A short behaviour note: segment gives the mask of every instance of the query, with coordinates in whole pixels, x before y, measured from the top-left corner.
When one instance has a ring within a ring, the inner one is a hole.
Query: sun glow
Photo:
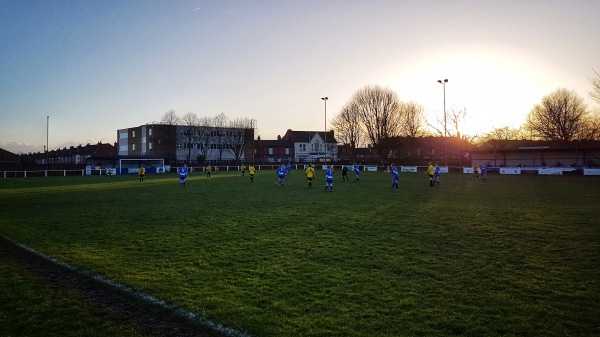
[[[395,78],[388,78],[390,87],[397,91],[402,101],[414,101],[424,106],[430,125],[443,120],[444,106],[444,88],[437,80],[449,79],[445,86],[445,104],[447,117],[455,111],[466,110],[466,118],[458,124],[461,134],[482,135],[495,128],[508,126],[512,128],[520,128],[531,108],[546,94],[551,84],[539,70],[539,65],[534,65],[525,57],[516,58],[513,53],[473,52],[462,51],[447,55],[424,58],[416,62],[409,68],[396,65],[400,70],[392,72]]]

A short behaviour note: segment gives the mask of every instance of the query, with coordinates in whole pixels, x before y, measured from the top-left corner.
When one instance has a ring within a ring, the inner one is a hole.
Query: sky
[[[443,118],[445,97],[446,111],[467,110],[461,133],[483,134],[497,127],[519,127],[535,104],[560,87],[574,91],[593,107],[589,94],[594,69],[600,71],[600,0],[405,0],[259,0],[0,0],[0,148],[16,153],[43,152],[47,141],[50,149],[97,143],[115,143],[118,130],[156,122],[171,108],[180,116],[189,112],[208,117],[223,113],[231,119],[240,117],[255,118],[261,139],[274,139],[288,130],[322,131],[357,91],[368,85],[378,85],[395,91],[402,102],[412,101],[422,105],[432,125]],[[438,79],[449,79],[444,89]]]

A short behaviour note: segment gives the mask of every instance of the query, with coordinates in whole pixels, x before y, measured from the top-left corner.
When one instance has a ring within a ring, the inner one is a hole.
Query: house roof
[[[315,135],[319,135],[320,139],[325,139],[325,132],[319,131],[296,131],[288,129],[286,133],[282,138],[283,139],[289,140],[294,143],[299,142],[307,142],[305,143],[311,142]],[[327,131],[326,135],[327,137],[327,143],[338,143],[334,136],[334,131]]]
[[[263,147],[293,147],[293,142],[286,140],[280,139],[282,140],[258,140]]]
[[[11,152],[0,148],[0,163],[18,163],[19,161],[19,155],[15,154]]]

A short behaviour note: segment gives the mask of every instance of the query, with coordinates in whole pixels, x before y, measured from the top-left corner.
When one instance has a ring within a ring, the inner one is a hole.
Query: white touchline
[[[3,235],[5,239],[22,248],[54,264],[94,279],[102,283],[110,286],[133,296],[137,298],[152,304],[157,305],[181,317],[183,317],[231,337],[251,337],[251,335],[229,328],[198,315],[188,310],[166,302],[153,296],[136,290],[100,275],[92,272],[74,267],[67,263],[45,254]]]

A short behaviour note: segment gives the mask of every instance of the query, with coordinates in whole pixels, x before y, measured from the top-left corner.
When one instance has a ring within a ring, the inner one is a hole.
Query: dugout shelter
[[[471,151],[471,161],[480,164],[485,164],[497,167],[548,167],[552,166],[559,167],[600,167],[600,142],[596,141],[575,141],[571,142],[543,141],[504,141],[499,144],[488,142],[476,150]]]

